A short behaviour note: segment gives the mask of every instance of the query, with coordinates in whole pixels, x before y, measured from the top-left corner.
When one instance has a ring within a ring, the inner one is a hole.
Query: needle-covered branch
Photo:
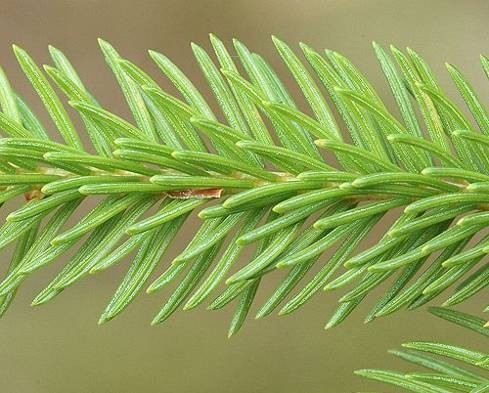
[[[489,242],[484,231],[489,223],[489,115],[474,88],[455,66],[446,67],[470,113],[464,113],[443,91],[427,64],[415,51],[392,48],[393,58],[377,43],[373,47],[399,110],[392,113],[359,69],[341,54],[327,50],[324,55],[302,44],[305,63],[285,42],[272,38],[287,71],[291,74],[309,107],[300,108],[267,60],[234,40],[237,56],[231,55],[218,37],[210,36],[215,60],[202,47],[192,44],[196,60],[216,100],[209,104],[187,76],[163,54],[149,51],[157,67],[179,92],[178,98],[164,91],[155,79],[127,59],[123,59],[109,43],[100,40],[101,49],[133,116],[126,120],[101,105],[88,90],[63,52],[50,46],[53,65],[41,67],[21,48],[13,48],[20,65],[52,120],[49,133],[0,71],[0,82],[0,201],[9,212],[0,232],[0,248],[14,247],[14,254],[0,286],[1,314],[6,310],[23,281],[38,269],[58,261],[65,253],[72,256],[58,274],[33,301],[34,306],[46,303],[82,278],[109,268],[131,255],[132,262],[99,321],[104,323],[119,315],[144,288],[153,293],[172,283],[177,283],[152,323],[161,323],[180,307],[188,310],[205,303],[212,310],[236,303],[229,334],[235,334],[241,328],[268,276],[286,270],[286,274],[257,311],[257,319],[276,311],[285,315],[298,309],[320,290],[348,289],[339,297],[340,306],[326,325],[327,329],[341,323],[380,285],[384,292],[367,315],[366,322],[404,308],[413,309],[445,295],[444,305],[458,304],[487,289],[489,269],[484,257],[489,251]],[[446,380],[446,376],[420,376],[404,379],[398,375],[368,372],[373,378],[397,381],[416,391],[428,384],[471,384]],[[181,231],[195,231],[188,244],[169,262],[165,254]],[[87,138],[78,131],[63,101],[78,113]],[[13,212],[8,202],[25,194],[27,201]],[[248,261],[238,262],[247,246],[255,250]],[[77,211],[85,215],[73,225],[69,219]],[[364,239],[383,233],[368,248]],[[435,351],[436,347],[420,344],[418,350]],[[489,69],[487,58],[481,57],[484,71]],[[87,214],[83,207],[96,202]],[[66,97],[58,97],[55,87]]]

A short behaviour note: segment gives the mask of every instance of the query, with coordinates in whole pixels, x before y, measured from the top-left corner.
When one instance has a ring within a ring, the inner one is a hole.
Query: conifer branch
[[[407,391],[426,393],[444,393],[456,391],[475,393],[487,392],[489,388],[489,354],[455,345],[424,341],[418,341],[403,344],[403,349],[388,351],[393,355],[417,366],[428,370],[428,372],[413,372],[404,374],[392,371],[369,369],[358,370],[355,374],[395,386]],[[433,307],[428,310],[436,316],[476,332],[485,337],[489,337],[489,329],[484,327],[484,320],[461,312],[441,308]],[[460,366],[451,363],[455,360],[459,362]]]
[[[489,239],[484,231],[489,222],[489,116],[472,85],[454,66],[446,65],[473,121],[446,96],[426,62],[410,48],[404,52],[392,47],[392,57],[376,43],[373,48],[398,106],[399,115],[392,114],[359,69],[341,54],[327,50],[324,55],[301,43],[308,66],[283,42],[273,37],[278,52],[303,94],[310,108],[300,109],[267,61],[238,41],[233,41],[240,65],[216,36],[210,38],[218,65],[200,46],[192,45],[197,62],[216,98],[219,115],[190,81],[166,56],[150,50],[151,59],[182,95],[179,99],[167,93],[146,73],[127,59],[123,59],[109,43],[99,40],[102,51],[134,117],[130,122],[102,107],[85,86],[66,56],[57,48],[49,47],[53,63],[42,70],[22,48],[13,47],[20,66],[47,110],[60,137],[48,131],[0,71],[0,170],[1,204],[24,195],[27,201],[20,209],[10,212],[0,232],[0,249],[11,245],[15,250],[8,270],[0,286],[0,311],[3,315],[24,280],[68,251],[77,250],[55,278],[33,299],[33,305],[44,304],[81,279],[122,262],[124,256],[132,255],[132,263],[100,319],[100,324],[118,316],[145,287],[148,293],[157,292],[171,282],[178,283],[152,322],[161,323],[180,307],[188,310],[207,303],[209,309],[219,309],[235,301],[237,307],[228,334],[235,334],[246,320],[261,282],[280,269],[287,269],[286,276],[256,313],[258,319],[278,309],[281,315],[296,311],[320,290],[348,289],[325,328],[339,325],[376,287],[387,282],[389,286],[366,317],[366,322],[404,308],[415,309],[455,289],[442,305],[456,305],[487,289],[489,282],[489,266],[484,258],[489,251]],[[197,214],[202,223],[190,242],[172,262],[166,261],[165,254],[191,214]],[[91,144],[85,145],[53,85],[63,93],[69,105],[77,111]],[[95,195],[103,199],[74,226],[66,222]],[[256,246],[253,258],[238,268],[239,255],[246,246]],[[385,233],[367,250],[363,242],[375,227]],[[337,121],[322,90],[326,91],[341,121]],[[489,71],[489,61],[481,56],[483,70]],[[427,382],[418,378],[418,382],[409,381],[409,387]],[[428,380],[437,386],[438,376]]]

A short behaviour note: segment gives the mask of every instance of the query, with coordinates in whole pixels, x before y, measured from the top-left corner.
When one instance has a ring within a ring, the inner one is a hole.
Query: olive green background
[[[38,273],[22,287],[13,306],[0,324],[0,391],[17,393],[100,392],[108,393],[163,392],[240,392],[349,392],[361,390],[394,391],[353,376],[352,370],[365,367],[399,368],[406,365],[387,355],[386,350],[412,339],[434,339],[482,348],[482,340],[473,333],[465,332],[422,311],[402,312],[364,326],[361,319],[368,309],[365,305],[339,328],[326,332],[322,328],[334,309],[339,294],[320,293],[300,311],[288,317],[273,316],[259,321],[250,319],[238,335],[228,341],[226,333],[232,310],[179,312],[162,326],[150,327],[149,322],[169,292],[142,295],[120,317],[104,326],[97,326],[97,319],[125,271],[126,261],[111,270],[78,283],[50,303],[36,309],[29,307],[30,301],[58,270],[61,262]],[[121,53],[156,76],[158,72],[146,54],[148,48],[164,52],[180,66],[211,99],[188,46],[193,41],[209,48],[207,34],[213,32],[229,43],[236,36],[252,49],[266,56],[296,94],[296,90],[273,48],[269,35],[274,33],[295,47],[301,40],[318,49],[329,47],[347,55],[364,71],[392,107],[392,100],[371,48],[371,39],[385,45],[393,43],[400,47],[409,45],[424,55],[450,93],[456,95],[444,68],[445,60],[459,66],[479,89],[486,103],[489,97],[487,83],[477,61],[479,53],[488,52],[489,1],[184,1],[2,0],[0,4],[0,49],[1,63],[17,88],[40,113],[42,108],[21,73],[10,50],[10,44],[16,43],[26,48],[38,62],[48,63],[47,45],[52,44],[65,51],[79,70],[82,78],[104,106],[127,117],[128,113],[120,93],[98,50],[96,38],[101,37],[111,42]],[[461,309],[480,314],[484,301],[480,296]],[[258,295],[258,305],[273,288],[274,279],[265,281]],[[192,232],[190,228],[179,240],[179,248]],[[162,263],[167,262],[177,251],[177,246]],[[160,77],[161,84],[172,90],[167,81]]]

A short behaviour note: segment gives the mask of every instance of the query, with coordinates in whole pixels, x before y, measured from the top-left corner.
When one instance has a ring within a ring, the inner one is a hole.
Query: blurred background
[[[366,325],[362,324],[368,302],[340,327],[325,332],[322,328],[335,308],[338,294],[321,293],[299,311],[287,317],[274,316],[257,321],[250,318],[237,336],[227,340],[226,333],[233,310],[178,312],[163,325],[150,327],[149,322],[163,303],[169,292],[141,296],[116,320],[99,327],[96,321],[127,268],[127,261],[107,272],[82,280],[53,301],[35,310],[29,306],[32,299],[54,275],[62,262],[39,272],[22,287],[12,307],[0,324],[0,376],[2,392],[29,393],[87,392],[122,393],[149,392],[247,392],[344,392],[378,390],[378,386],[353,375],[353,369],[368,367],[401,368],[405,365],[387,355],[386,351],[412,339],[431,339],[481,347],[476,335],[442,322],[423,311],[402,312]],[[2,0],[0,10],[0,61],[14,85],[40,114],[43,110],[16,63],[10,49],[12,42],[22,46],[40,63],[49,62],[47,45],[51,44],[63,50],[72,59],[86,85],[107,108],[128,118],[128,111],[98,48],[96,37],[107,39],[125,56],[141,66],[171,90],[168,82],[159,76],[146,51],[151,48],[165,53],[183,69],[207,97],[211,97],[190,51],[190,41],[209,49],[208,33],[215,33],[229,45],[234,36],[267,58],[295,93],[294,86],[272,45],[270,35],[275,34],[296,48],[300,40],[317,49],[330,48],[341,52],[359,65],[392,108],[392,98],[371,49],[372,40],[401,47],[410,46],[424,55],[449,93],[456,95],[443,66],[445,61],[455,64],[467,75],[487,102],[489,94],[478,60],[479,53],[488,53],[489,1],[387,1],[276,0],[190,1]],[[480,296],[460,309],[478,314],[484,306]],[[266,280],[255,304],[260,304],[275,286],[273,280]]]

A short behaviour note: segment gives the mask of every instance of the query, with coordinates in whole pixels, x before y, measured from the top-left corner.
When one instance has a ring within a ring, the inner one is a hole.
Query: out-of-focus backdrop
[[[237,336],[228,340],[225,333],[233,310],[179,312],[161,326],[150,327],[149,322],[169,292],[142,295],[116,320],[99,327],[96,321],[127,267],[127,261],[112,269],[79,282],[52,302],[38,308],[29,307],[30,301],[58,270],[62,261],[38,273],[22,287],[14,304],[0,324],[0,376],[2,392],[23,393],[90,393],[180,392],[184,393],[333,392],[365,391],[375,389],[375,385],[352,375],[354,369],[366,367],[397,368],[405,365],[387,355],[386,350],[412,339],[436,339],[470,346],[478,343],[478,336],[440,321],[423,311],[402,312],[366,325],[361,324],[368,305],[362,307],[340,327],[329,331],[322,330],[336,304],[337,294],[321,293],[301,310],[288,317],[273,316],[257,322],[251,318]],[[40,113],[43,107],[34,95],[16,63],[10,49],[12,42],[22,46],[40,63],[49,63],[47,45],[51,44],[65,51],[78,69],[82,78],[104,106],[127,117],[128,111],[98,48],[97,36],[108,40],[126,57],[158,77],[158,72],[146,53],[147,48],[164,52],[186,72],[207,97],[212,98],[191,54],[190,41],[209,48],[208,33],[215,33],[228,44],[234,36],[266,57],[295,92],[292,81],[274,50],[270,35],[275,34],[296,48],[302,40],[317,49],[332,48],[351,58],[371,79],[381,95],[392,105],[389,92],[371,48],[371,41],[416,49],[429,61],[444,87],[454,95],[454,89],[445,71],[444,62],[448,61],[458,66],[480,90],[484,100],[488,101],[488,85],[479,66],[479,54],[489,52],[489,3],[485,1],[398,1],[347,1],[315,0],[289,1],[237,0],[233,1],[21,0],[2,0],[0,7],[0,62],[16,87]],[[484,300],[479,297],[461,309],[480,314]],[[273,289],[273,280],[265,280],[257,304]],[[161,84],[170,88],[167,81],[159,77]],[[168,263],[175,250],[162,263]]]

